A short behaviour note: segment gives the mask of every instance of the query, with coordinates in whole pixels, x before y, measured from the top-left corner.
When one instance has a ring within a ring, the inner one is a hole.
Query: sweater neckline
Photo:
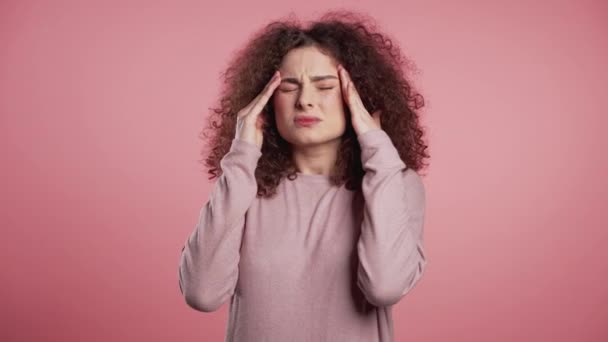
[[[300,172],[296,172],[297,178],[295,179],[301,179],[307,181],[317,182],[326,183],[330,183],[330,177],[329,175],[319,174],[305,174]]]

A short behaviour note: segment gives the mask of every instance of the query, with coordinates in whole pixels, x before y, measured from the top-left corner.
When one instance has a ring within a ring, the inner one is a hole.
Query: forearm
[[[234,140],[230,152],[225,155],[221,162],[222,173],[216,182],[207,202],[200,212],[197,224],[183,246],[179,267],[179,285],[187,303],[192,307],[201,311],[214,311],[233,294],[238,277],[239,252],[245,220],[245,214],[255,197],[257,190],[257,183],[255,179],[255,168],[261,153],[255,145],[239,140]]]
[[[364,135],[360,138],[362,147],[362,159],[366,173],[363,178],[362,187],[365,202],[361,233],[357,246],[359,261],[357,281],[359,286],[371,303],[381,307],[395,304],[411,289],[421,277],[427,261],[423,245],[423,230],[425,207],[425,189],[420,177],[413,169],[407,169],[387,135],[377,131]]]

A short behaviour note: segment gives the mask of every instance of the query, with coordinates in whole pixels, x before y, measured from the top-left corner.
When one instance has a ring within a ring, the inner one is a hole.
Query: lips
[[[312,116],[299,115],[294,120],[296,126],[301,127],[310,127],[314,126],[322,120],[316,117]]]
[[[302,115],[295,117],[294,121],[304,123],[312,123],[320,121],[320,119],[316,117],[312,116]]]

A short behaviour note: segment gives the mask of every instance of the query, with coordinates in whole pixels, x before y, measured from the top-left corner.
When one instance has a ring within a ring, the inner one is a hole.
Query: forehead
[[[317,47],[311,46],[307,47],[296,48],[289,51],[283,58],[280,69],[283,76],[297,76],[303,74],[301,73],[315,75],[325,72],[329,72],[333,70],[337,70],[337,64],[330,55],[322,53]]]

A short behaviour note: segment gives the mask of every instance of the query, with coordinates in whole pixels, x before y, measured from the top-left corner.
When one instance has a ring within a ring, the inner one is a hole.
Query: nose
[[[310,108],[314,106],[314,92],[311,86],[302,85],[296,102],[296,106],[301,109]]]

